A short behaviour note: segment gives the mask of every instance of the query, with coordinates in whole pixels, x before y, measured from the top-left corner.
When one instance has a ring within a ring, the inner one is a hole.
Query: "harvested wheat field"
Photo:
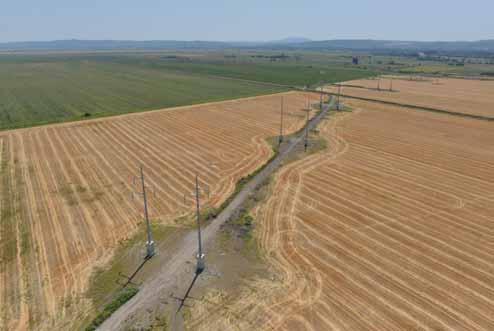
[[[381,77],[380,84],[378,79],[357,80],[353,81],[345,82],[346,85],[359,86],[364,88],[352,87],[343,87],[341,93],[351,96],[355,96],[414,105],[461,113],[485,116],[494,118],[494,80],[476,80],[416,77],[409,78],[404,76],[402,77]],[[326,89],[336,93],[338,88],[334,86]],[[381,91],[377,90],[379,83]],[[391,85],[392,84],[393,92],[390,92]]]
[[[1,184],[0,189],[0,253],[0,330],[50,330],[60,328],[60,323],[70,321],[73,306],[89,304],[79,297],[85,290],[92,267],[107,258],[119,241],[132,236],[142,219],[142,206],[139,199],[132,199],[132,192],[139,191],[131,179],[138,174],[138,166],[143,163],[148,186],[152,192],[150,199],[150,217],[163,223],[172,223],[177,217],[191,211],[192,205],[184,201],[184,195],[192,192],[195,173],[200,172],[200,182],[210,188],[210,204],[217,206],[233,192],[236,181],[257,168],[271,156],[272,151],[265,138],[279,134],[280,95],[267,96],[121,116],[114,118],[17,130],[0,133]],[[305,114],[299,110],[306,106],[307,95],[300,93],[285,93],[285,132],[293,132],[304,124]]]
[[[330,149],[288,165],[276,177],[272,189],[273,195],[257,210],[256,219],[260,245],[277,278],[250,280],[240,296],[229,298],[219,293],[211,293],[208,298],[212,305],[205,307],[202,314],[196,314],[190,324],[194,328],[202,329],[331,330],[494,330],[494,150],[492,146],[494,131],[488,122],[418,111],[404,111],[379,104],[348,101],[354,112],[340,113],[322,125],[320,133],[328,138]]]

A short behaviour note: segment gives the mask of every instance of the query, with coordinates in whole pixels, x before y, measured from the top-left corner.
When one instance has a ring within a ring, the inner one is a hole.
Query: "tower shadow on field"
[[[138,285],[133,283],[133,280],[144,266],[151,258],[152,257],[146,257],[140,264],[134,272],[129,276],[119,273],[119,276],[126,279],[125,283],[121,284],[122,288],[126,288],[129,284]]]
[[[185,305],[185,303],[188,298],[193,299],[195,298],[189,297],[189,295],[194,285],[201,273],[200,272],[196,272],[194,275],[194,277],[185,294],[183,298],[175,298],[180,301],[180,304],[177,310],[177,313],[181,311],[181,310]]]

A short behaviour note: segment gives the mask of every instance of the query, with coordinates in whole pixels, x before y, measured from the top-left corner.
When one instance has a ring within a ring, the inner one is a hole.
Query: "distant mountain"
[[[449,42],[392,41],[386,40],[336,40],[314,41],[305,38],[291,37],[282,40],[265,42],[228,42],[206,41],[184,41],[162,40],[141,41],[109,40],[68,40],[33,42],[20,42],[0,43],[0,50],[23,50],[108,50],[116,50],[183,49],[225,49],[230,48],[249,49],[300,50],[343,50],[361,52],[408,53],[422,52],[431,53],[447,52],[452,53],[488,53],[494,55],[494,40],[487,40],[467,42],[463,41]]]
[[[313,40],[307,38],[301,37],[289,37],[284,39],[267,42],[267,44],[298,44],[310,42]]]

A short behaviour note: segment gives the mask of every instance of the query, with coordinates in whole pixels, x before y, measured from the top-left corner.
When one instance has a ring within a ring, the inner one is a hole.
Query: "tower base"
[[[205,268],[205,255],[203,254],[201,255],[197,255],[197,261],[196,270],[196,274],[199,274],[203,272]]]
[[[144,258],[148,259],[154,256],[155,254],[155,245],[154,241],[149,242],[148,240],[146,243],[146,257]]]

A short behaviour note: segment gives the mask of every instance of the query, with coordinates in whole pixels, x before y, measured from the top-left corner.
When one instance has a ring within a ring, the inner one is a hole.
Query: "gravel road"
[[[195,260],[195,256],[197,253],[197,233],[192,231],[183,238],[181,243],[177,245],[174,253],[168,262],[162,265],[161,270],[157,273],[155,278],[142,285],[138,294],[126,303],[103,323],[97,330],[121,330],[127,320],[139,311],[150,309],[159,303],[162,297],[173,291],[190,278],[191,262]],[[256,189],[260,185],[281,165],[282,161],[290,155],[295,149],[299,145],[304,143],[305,132],[302,131],[283,145],[278,154],[267,166],[247,183],[231,202],[208,226],[203,229],[202,235],[204,246],[207,247],[208,243],[212,242],[223,224],[242,207],[248,198]],[[311,119],[307,125],[309,130],[314,129],[327,113],[334,102],[333,98],[328,106],[327,104],[320,113]]]

